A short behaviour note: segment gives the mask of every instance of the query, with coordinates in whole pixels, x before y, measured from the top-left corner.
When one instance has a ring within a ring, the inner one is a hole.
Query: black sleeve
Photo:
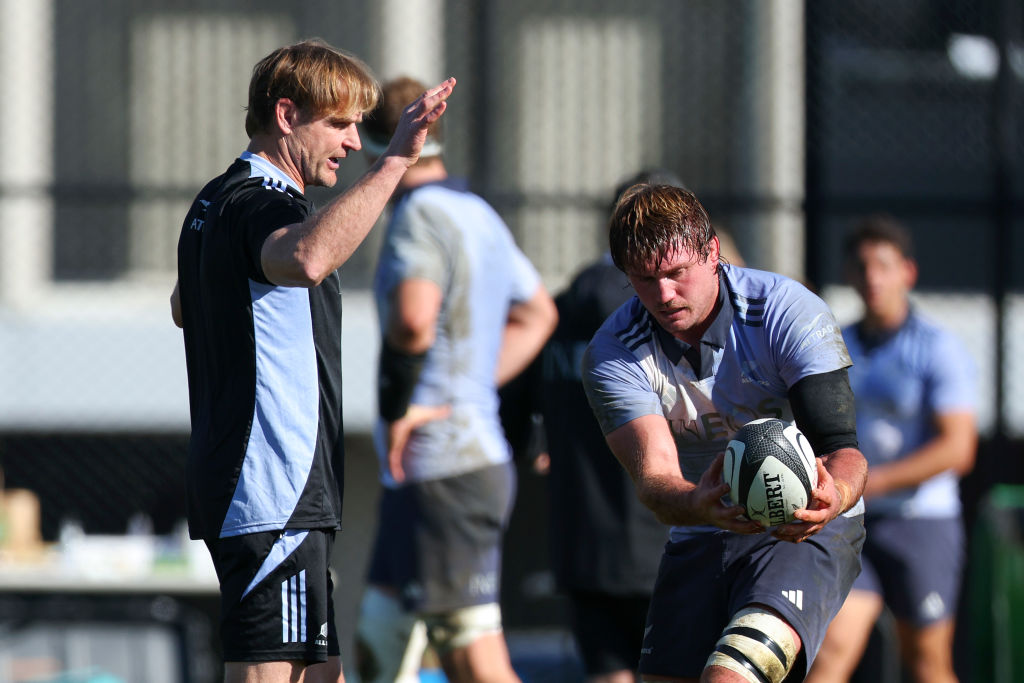
[[[269,235],[284,226],[302,222],[309,216],[308,203],[300,201],[288,194],[260,188],[251,192],[258,193],[244,207],[239,220],[248,268],[248,274],[251,279],[265,284],[269,283],[262,265],[262,247]]]
[[[394,349],[385,338],[382,342],[378,371],[378,402],[379,414],[385,421],[392,422],[404,416],[409,406],[412,395],[422,370],[427,353],[411,354]]]
[[[848,372],[844,369],[809,376],[800,380],[790,388],[788,396],[797,426],[805,435],[817,455],[832,453],[841,448],[858,448],[854,397],[849,383]]]

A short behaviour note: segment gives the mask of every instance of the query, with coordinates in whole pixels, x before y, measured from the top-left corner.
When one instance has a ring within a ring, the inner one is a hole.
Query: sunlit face
[[[691,344],[696,344],[711,322],[718,296],[719,283],[717,270],[719,251],[718,242],[716,237],[712,242],[709,257],[702,262],[699,256],[689,249],[680,249],[669,253],[659,262],[641,270],[626,273],[641,302],[661,326],[674,336]]]
[[[905,258],[897,247],[891,243],[878,241],[862,243],[858,248],[852,265],[851,282],[863,300],[867,316],[882,323],[895,324],[901,323],[908,305],[908,294],[915,282],[917,273],[916,266],[912,260]]]
[[[349,117],[331,115],[309,120],[304,120],[293,127],[292,133],[288,138],[289,150],[305,185],[331,187],[337,183],[337,171],[340,166],[340,161],[347,156],[350,151],[357,151],[362,148],[357,126],[362,119],[362,113]]]

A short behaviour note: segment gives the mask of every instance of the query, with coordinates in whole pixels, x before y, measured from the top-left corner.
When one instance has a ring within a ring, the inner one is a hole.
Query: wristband
[[[410,354],[397,350],[384,339],[379,360],[378,385],[378,402],[379,414],[385,421],[392,422],[404,416],[410,403],[412,395],[425,361],[426,353]]]

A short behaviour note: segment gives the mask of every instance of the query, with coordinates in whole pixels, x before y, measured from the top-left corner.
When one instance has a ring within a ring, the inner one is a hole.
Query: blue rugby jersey
[[[722,264],[720,271],[720,311],[701,341],[699,376],[684,356],[689,346],[663,330],[635,296],[623,305],[599,328],[585,354],[583,378],[589,401],[605,435],[637,417],[654,414],[666,417],[676,443],[683,477],[695,483],[740,427],[754,419],[769,417],[794,420],[786,392],[802,378],[848,367],[851,361],[834,316],[825,303],[799,283],[781,275]],[[674,527],[673,538],[689,532]]]
[[[261,267],[261,249],[267,236],[282,226],[303,221],[314,208],[283,172],[261,158],[244,152],[224,173],[206,185],[195,200],[184,221],[178,245],[178,274],[183,318],[192,428],[186,471],[189,525],[192,538],[213,538],[289,528],[336,528],[340,525],[343,453],[341,407],[341,304],[339,276],[335,271],[316,288],[282,287],[269,283]]]
[[[411,402],[422,405],[451,405],[452,411],[448,419],[431,422],[417,429],[410,438],[404,468],[407,481],[422,481],[455,475],[510,460],[511,453],[499,419],[495,374],[509,308],[532,297],[540,284],[539,274],[515,243],[505,223],[483,199],[465,189],[464,183],[449,180],[417,187],[403,195],[396,204],[388,226],[375,277],[374,291],[383,333],[389,314],[391,293],[402,279],[424,278],[440,286],[443,295],[434,344],[429,351]],[[395,484],[387,470],[382,421],[376,428],[376,444],[381,463],[382,482],[389,487]]]
[[[887,463],[904,457],[935,436],[934,417],[938,414],[956,412],[976,412],[976,372],[974,362],[964,345],[952,334],[911,309],[910,315],[898,330],[883,339],[867,340],[857,324],[844,327],[843,334],[854,362],[849,377],[856,401],[858,437],[861,449],[870,465]],[[957,474],[946,470],[915,487],[892,492],[870,500],[867,505],[868,513],[909,518],[916,517],[946,518],[959,516],[961,507]]]

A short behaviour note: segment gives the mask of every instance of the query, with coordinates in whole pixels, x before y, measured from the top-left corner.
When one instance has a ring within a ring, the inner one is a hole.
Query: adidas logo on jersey
[[[803,590],[795,589],[797,590],[784,590],[780,592],[785,598],[797,607],[797,609],[802,610],[803,596]]]

